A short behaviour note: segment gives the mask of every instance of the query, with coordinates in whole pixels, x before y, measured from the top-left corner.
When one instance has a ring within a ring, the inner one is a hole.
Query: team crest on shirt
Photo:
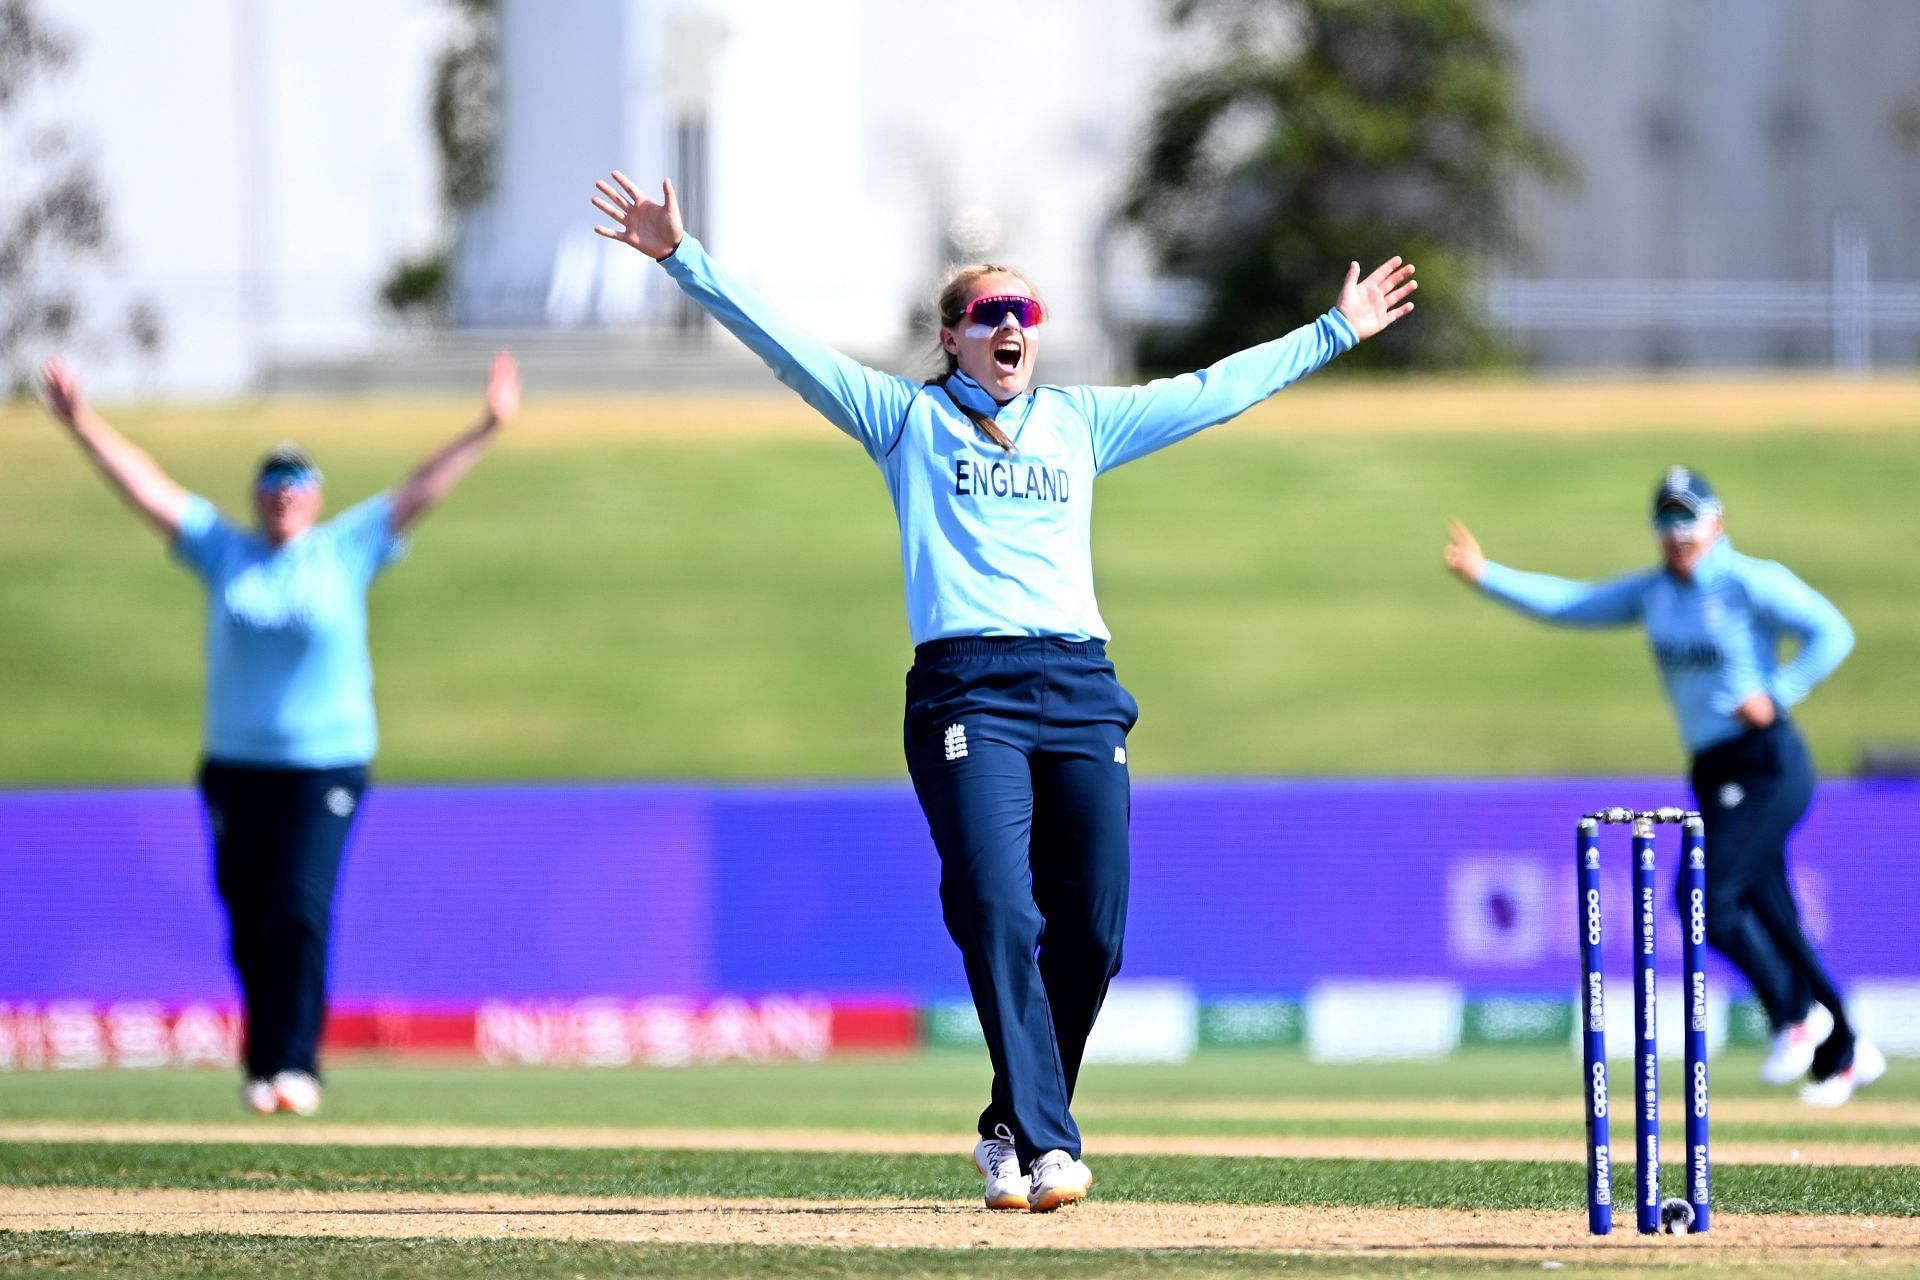
[[[944,735],[944,743],[945,759],[950,762],[965,758],[968,754],[968,745],[964,725],[956,723],[946,729]]]
[[[1745,795],[1744,790],[1738,783],[1728,782],[1721,787],[1718,794],[1718,798],[1722,807],[1728,809],[1736,808],[1744,799]]]
[[[340,818],[346,818],[354,811],[355,800],[351,791],[344,787],[334,787],[325,794],[324,803],[329,812]]]

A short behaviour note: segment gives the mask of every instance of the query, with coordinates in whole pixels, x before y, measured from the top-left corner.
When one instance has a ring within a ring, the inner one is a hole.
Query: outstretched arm
[[[1130,388],[1078,388],[1093,432],[1096,465],[1105,471],[1235,417],[1412,312],[1415,267],[1394,256],[1363,279],[1357,262],[1352,263],[1335,306],[1318,319],[1278,339],[1236,353],[1203,370]]]
[[[1450,540],[1443,557],[1446,567],[1466,582],[1520,612],[1546,622],[1573,627],[1623,626],[1638,620],[1648,575],[1645,571],[1628,574],[1600,583],[1581,582],[1543,574],[1523,572],[1489,561],[1470,531],[1456,519],[1450,526]]]
[[[516,362],[509,351],[502,350],[495,355],[490,370],[485,406],[479,419],[466,431],[423,461],[394,494],[389,521],[389,532],[397,536],[452,492],[478,459],[499,428],[512,421],[519,409],[520,387]]]
[[[171,542],[177,535],[190,500],[188,492],[164,473],[148,454],[124,438],[90,407],[78,380],[62,359],[49,360],[42,369],[43,397],[50,411],[72,436],[88,458],[125,500]]]
[[[612,185],[600,180],[592,204],[617,225],[595,227],[596,233],[629,246],[661,262],[682,289],[769,366],[779,379],[842,431],[853,437],[877,460],[887,455],[895,441],[917,388],[914,382],[862,366],[789,322],[723,271],[684,228],[673,183],[664,182],[660,202],[643,197],[626,176],[615,170]]]

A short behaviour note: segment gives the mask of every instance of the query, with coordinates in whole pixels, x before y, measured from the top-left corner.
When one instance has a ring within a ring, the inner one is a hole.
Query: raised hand
[[[1450,521],[1450,541],[1443,554],[1444,562],[1447,568],[1468,583],[1477,585],[1480,581],[1486,564],[1486,559],[1477,541],[1466,527],[1456,519]]]
[[[490,368],[486,396],[486,413],[495,425],[506,425],[517,416],[520,405],[520,382],[515,358],[510,351],[503,349],[495,354]]]
[[[68,430],[85,455],[116,490],[169,541],[176,536],[190,499],[186,491],[167,476],[148,454],[124,438],[89,405],[79,381],[65,361],[56,357],[45,362],[41,371],[43,397],[50,412]]]
[[[675,190],[670,180],[663,181],[663,200],[658,203],[641,196],[631,181],[617,169],[611,174],[620,191],[603,179],[594,185],[601,194],[593,198],[592,205],[619,225],[613,228],[596,225],[594,229],[597,234],[629,245],[658,260],[668,257],[679,244],[685,233]]]
[[[396,535],[405,531],[450,494],[479,459],[499,428],[516,418],[520,404],[520,386],[516,360],[510,351],[503,349],[495,353],[490,366],[483,414],[473,425],[422,461],[393,492],[389,516],[389,530]]]
[[[1395,256],[1379,266],[1364,279],[1360,277],[1359,262],[1351,263],[1337,303],[1337,308],[1362,341],[1372,337],[1414,309],[1414,304],[1408,300],[1419,284],[1412,278],[1416,267]]]
[[[49,409],[61,422],[70,427],[87,408],[83,390],[77,378],[63,360],[55,358],[47,361],[42,368],[42,380],[43,396]]]

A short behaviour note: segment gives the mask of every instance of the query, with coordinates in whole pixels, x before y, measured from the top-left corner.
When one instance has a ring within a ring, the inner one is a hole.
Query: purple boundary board
[[[910,789],[904,784],[803,786],[376,786],[346,857],[334,939],[334,989],[339,1002],[464,1007],[483,999],[795,991],[927,1001],[965,997],[958,958],[939,920],[936,858]],[[1477,993],[1569,995],[1577,979],[1572,873],[1574,819],[1586,807],[1685,803],[1673,780],[1152,782],[1136,783],[1127,976],[1186,979],[1204,995],[1296,995],[1324,978],[1441,978]],[[0,1001],[222,998],[230,993],[202,816],[189,789],[0,792]],[[1907,854],[1920,820],[1920,784],[1826,782],[1793,847],[1793,867],[1812,929],[1842,980],[1919,976],[1920,876]],[[1628,933],[1626,833],[1605,832],[1609,957],[1623,966]],[[1662,965],[1677,972],[1678,933],[1670,896],[1679,838],[1665,828],[1661,842]]]

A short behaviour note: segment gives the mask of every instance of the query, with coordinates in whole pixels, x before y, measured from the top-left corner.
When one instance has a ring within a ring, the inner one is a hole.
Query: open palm
[[[495,354],[490,368],[486,396],[487,413],[498,426],[508,423],[518,416],[521,392],[516,360],[510,351],[503,349]]]
[[[1413,278],[1415,267],[1396,256],[1374,269],[1364,280],[1360,276],[1359,262],[1352,263],[1338,299],[1337,308],[1362,341],[1372,337],[1414,309],[1414,304],[1408,300],[1419,284]]]
[[[1480,545],[1465,525],[1457,520],[1451,520],[1449,528],[1449,541],[1443,555],[1445,566],[1467,583],[1477,584],[1481,580],[1486,564],[1486,559]]]
[[[611,175],[619,190],[604,180],[595,183],[600,194],[592,199],[594,207],[617,223],[616,227],[594,226],[597,234],[629,245],[658,260],[668,257],[679,244],[685,233],[675,190],[671,180],[663,182],[661,203],[644,198],[624,174],[616,170]]]
[[[44,364],[42,370],[43,395],[48,407],[61,422],[71,425],[77,416],[84,411],[86,403],[85,396],[78,379],[63,360],[55,357]]]

